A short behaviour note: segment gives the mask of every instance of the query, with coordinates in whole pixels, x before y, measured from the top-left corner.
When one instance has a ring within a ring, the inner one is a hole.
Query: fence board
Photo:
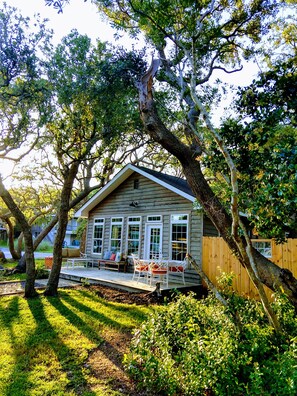
[[[257,291],[250,280],[246,271],[241,265],[235,256],[231,252],[229,248],[222,238],[216,237],[203,237],[202,263],[204,272],[214,284],[217,284],[217,278],[223,273],[234,273],[234,277],[233,284],[234,290],[242,295],[254,298],[258,297]],[[281,267],[289,269],[293,274],[296,279],[297,277],[297,239],[288,239],[286,243],[279,245],[276,244],[274,240],[262,239],[258,239],[257,242],[271,242],[271,248],[272,256],[270,260]],[[266,287],[269,297],[273,293]]]

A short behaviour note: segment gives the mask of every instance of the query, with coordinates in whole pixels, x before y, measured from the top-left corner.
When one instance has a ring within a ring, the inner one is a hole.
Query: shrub
[[[44,241],[42,241],[39,245],[37,249],[37,251],[44,252],[52,252],[53,248],[53,246],[50,242]]]
[[[43,268],[37,268],[36,271],[36,279],[48,279],[49,275],[49,271]]]
[[[245,300],[236,295],[228,296],[232,309],[237,309],[241,323],[240,331],[233,321],[231,314],[212,296],[198,302],[193,295],[187,296],[181,295],[161,311],[155,312],[134,336],[129,354],[125,358],[125,365],[129,372],[138,381],[139,386],[160,394],[171,395],[251,395],[269,396],[278,395],[292,396],[297,394],[297,380],[296,359],[297,355],[296,320],[291,314],[284,315],[284,309],[289,311],[282,301],[278,303],[278,315],[290,318],[290,333],[285,337],[276,336],[273,330],[266,321],[260,305],[250,300]]]

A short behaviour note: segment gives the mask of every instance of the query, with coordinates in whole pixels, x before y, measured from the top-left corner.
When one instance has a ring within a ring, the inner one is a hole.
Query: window
[[[93,246],[92,250],[94,254],[102,254],[103,238],[104,220],[105,219],[101,218],[94,219],[93,238]]]
[[[140,239],[140,224],[141,218],[139,217],[129,217],[128,219],[128,223],[127,244],[127,252],[128,256],[132,254],[139,255]]]
[[[177,215],[172,215],[171,218],[171,259],[180,261],[184,260],[187,253],[188,247],[188,215],[184,214]]]
[[[110,244],[110,250],[113,252],[121,252],[122,234],[123,222],[123,218],[111,218],[111,225]]]
[[[162,216],[160,215],[150,215],[152,216],[147,216],[147,222],[162,222]]]
[[[262,255],[268,258],[271,258],[272,256],[272,254],[271,241],[252,241],[252,243],[253,247],[259,251]]]

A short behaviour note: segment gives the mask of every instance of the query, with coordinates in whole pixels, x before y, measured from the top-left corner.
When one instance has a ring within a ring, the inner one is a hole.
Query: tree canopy
[[[283,61],[278,61],[265,72],[262,72],[259,76],[250,86],[239,89],[237,99],[234,105],[238,115],[236,119],[226,119],[221,129],[221,134],[228,145],[240,174],[241,202],[241,210],[248,214],[258,233],[263,236],[275,238],[279,241],[283,241],[287,235],[295,238],[297,229],[296,216],[296,194],[297,190],[296,167],[297,160],[296,99],[296,57],[290,58]],[[205,164],[215,172],[226,172],[223,159],[217,148],[213,145],[211,154],[205,158]],[[221,188],[224,189],[224,182],[221,178]]]
[[[21,17],[14,8],[5,5],[0,11],[0,108],[1,130],[0,158],[10,158],[17,162],[21,158],[34,147],[37,143],[47,109],[46,104],[47,91],[44,80],[39,77],[43,75],[43,66],[37,52],[43,52],[48,44],[51,35],[44,23],[38,17],[35,21],[35,28],[29,24],[29,19]],[[17,151],[22,147],[22,152]]]

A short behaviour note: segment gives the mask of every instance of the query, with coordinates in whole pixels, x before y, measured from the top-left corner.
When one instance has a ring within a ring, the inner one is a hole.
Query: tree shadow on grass
[[[10,302],[4,309],[0,306],[0,323],[1,321],[3,327],[6,327],[10,329],[10,333],[12,337],[13,335],[13,330],[12,332],[13,323],[17,321],[18,320],[20,315],[19,308],[19,296],[14,296],[16,297],[12,297]]]
[[[82,319],[72,310],[63,303],[62,299],[75,309],[85,315],[87,315],[90,317],[90,321],[97,320],[102,326],[102,330],[105,327],[111,327],[109,328],[120,330],[124,332],[131,331],[130,327],[123,326],[120,322],[116,321],[101,313],[93,309],[73,298],[69,294],[65,293],[60,293],[60,299],[49,299],[49,302],[58,310],[60,314],[64,317],[73,325],[87,337],[93,340],[97,337],[92,327],[90,326]],[[113,361],[113,357],[119,355],[119,351],[114,348],[110,347],[109,351],[111,352],[109,358],[114,364],[118,365],[119,359]],[[107,342],[103,335],[97,338],[101,345],[102,343],[106,344]],[[90,294],[87,294],[87,297],[90,298]],[[121,356],[121,360],[124,358]],[[122,365],[120,368],[122,369]]]
[[[109,302],[87,291],[79,289],[75,293],[59,292],[60,299],[50,299],[49,301],[70,323],[78,328],[85,336],[94,338],[94,332],[91,326],[86,324],[89,317],[90,323],[97,321],[96,327],[98,330],[98,321],[102,328],[102,335],[100,339],[100,344],[94,353],[99,359],[99,366],[97,362],[95,366],[99,368],[98,373],[94,372],[95,377],[99,374],[104,383],[106,375],[110,375],[108,382],[110,387],[115,391],[121,382],[125,384],[130,382],[122,379],[127,377],[124,370],[123,363],[124,353],[127,353],[126,347],[123,353],[123,348],[122,341],[127,348],[132,338],[131,330],[135,328],[135,324],[140,324],[147,317],[142,310],[134,305],[126,306],[122,304]],[[97,310],[87,305],[95,302],[99,309]],[[110,363],[118,369],[113,372],[109,371],[111,367]],[[109,312],[114,317],[118,317],[119,321],[108,317]],[[107,327],[111,328],[109,332],[103,331]],[[126,324],[121,322],[121,318],[125,318]],[[83,315],[86,319],[84,320],[78,315]],[[103,309],[104,313],[98,311]]]
[[[76,291],[84,297],[90,297],[90,292],[94,299],[96,298],[99,303],[107,308],[112,312],[116,313],[123,314],[131,319],[133,323],[137,322],[140,323],[147,319],[148,315],[151,310],[144,305],[142,309],[137,306],[133,304],[128,304],[116,302],[112,302],[108,301],[101,296],[97,296],[93,290],[89,292],[85,290],[79,289]],[[126,328],[128,329],[133,329],[132,325]],[[76,303],[81,304],[77,301],[76,299]]]
[[[34,388],[36,389],[36,385],[30,378],[31,372],[34,366],[40,364],[44,364],[44,362],[39,362],[34,352],[44,349],[44,352],[51,349],[58,359],[62,371],[66,376],[68,381],[65,381],[65,391],[71,389],[76,395],[81,395],[81,388],[86,389],[87,383],[83,371],[83,367],[74,350],[68,347],[47,318],[44,311],[44,306],[41,298],[27,300],[29,308],[35,320],[36,326],[33,332],[29,334],[22,348],[23,354],[20,353],[19,345],[14,345],[16,353],[14,357],[15,363],[13,371],[9,380],[3,396],[29,396]],[[57,377],[56,386],[60,389],[56,389],[51,393],[44,393],[50,395],[63,391],[63,385]],[[89,396],[96,395],[91,390],[87,390]],[[51,381],[49,372],[49,378],[44,378],[42,382]]]

